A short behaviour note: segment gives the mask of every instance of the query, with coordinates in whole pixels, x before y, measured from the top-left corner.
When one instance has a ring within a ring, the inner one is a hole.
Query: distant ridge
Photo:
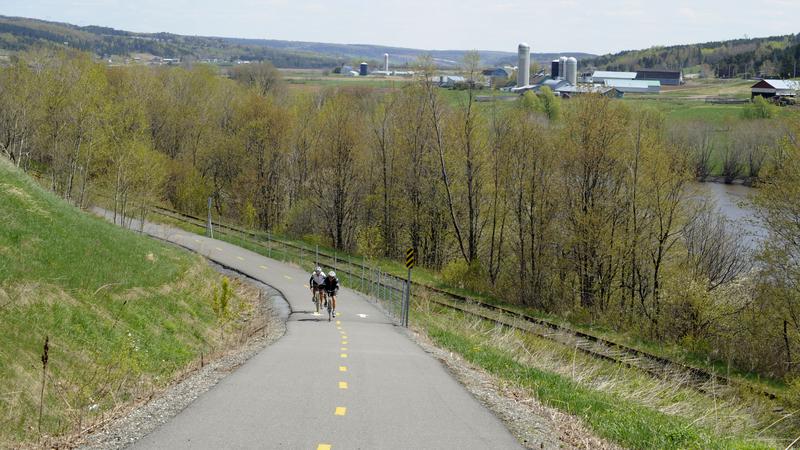
[[[438,65],[444,67],[457,67],[463,59],[466,50],[425,50],[365,44],[338,44],[311,42],[179,35],[168,33],[138,33],[99,26],[78,26],[72,24],[17,17],[0,16],[0,49],[12,51],[23,51],[42,46],[57,47],[66,45],[104,57],[115,56],[127,56],[140,53],[166,58],[179,58],[187,60],[217,60],[221,62],[231,62],[239,60],[270,60],[276,67],[289,68],[319,68],[332,67],[337,64],[364,60],[368,62],[382,61],[384,53],[390,53],[393,65],[413,64],[421,55],[430,54]],[[484,65],[516,64],[516,52],[479,51]],[[533,59],[541,63],[547,62],[560,55],[574,56],[579,59],[595,56],[587,53],[569,52],[565,53],[533,53]],[[509,42],[509,47],[515,49],[516,42]]]

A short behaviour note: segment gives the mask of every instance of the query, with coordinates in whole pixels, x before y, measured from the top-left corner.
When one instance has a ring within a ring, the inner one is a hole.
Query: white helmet
[[[322,270],[321,267],[317,266],[314,270],[314,273],[319,274],[323,271]]]
[[[330,271],[328,274],[328,276],[336,278],[334,277],[336,277],[336,273],[334,271]]]

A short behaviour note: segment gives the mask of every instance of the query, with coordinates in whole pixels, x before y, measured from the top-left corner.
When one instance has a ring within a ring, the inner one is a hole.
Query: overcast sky
[[[527,41],[535,52],[579,51],[601,53],[680,43],[692,43],[743,37],[757,37],[800,32],[800,0],[762,0],[742,1],[720,0],[548,0],[334,0],[0,0],[0,15],[21,16],[86,25],[99,25],[140,32],[170,32],[179,34],[350,43],[378,44],[426,49],[474,49],[515,51],[517,42]]]

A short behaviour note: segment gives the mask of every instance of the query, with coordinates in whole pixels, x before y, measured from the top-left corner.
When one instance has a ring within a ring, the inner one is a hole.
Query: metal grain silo
[[[530,82],[530,46],[525,43],[520,43],[518,47],[518,59],[517,82],[517,87],[527,86]]]
[[[563,56],[559,58],[559,78],[561,79],[565,79],[566,77],[566,69],[567,57]]]
[[[389,72],[389,55],[390,54],[386,53],[384,55],[384,70],[385,72]]]
[[[551,79],[555,79],[559,77],[559,61],[560,60],[556,59],[551,62]]]
[[[566,79],[570,84],[575,85],[577,84],[577,59],[573,57],[568,57],[566,64]]]
[[[367,76],[368,74],[368,65],[366,62],[362,62],[360,65],[360,69],[359,74],[361,76]]]

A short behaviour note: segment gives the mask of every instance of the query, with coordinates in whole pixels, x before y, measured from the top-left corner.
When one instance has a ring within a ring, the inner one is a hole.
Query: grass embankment
[[[212,297],[222,278],[199,257],[120,228],[82,212],[41,189],[33,181],[0,158],[0,381],[0,448],[21,446],[39,440],[38,417],[43,375],[42,356],[45,339],[49,336],[49,353],[45,380],[41,435],[62,437],[76,433],[110,412],[169,383],[204,352],[206,356],[232,343],[232,325],[223,334],[220,317],[212,310]],[[235,283],[227,317],[244,315],[253,318],[252,305],[242,296],[246,288]]]
[[[795,436],[796,426],[780,419],[769,406],[756,399],[720,398],[699,393],[673,380],[657,380],[639,371],[605,361],[600,361],[577,351],[529,334],[496,327],[492,324],[448,310],[443,310],[423,301],[418,304],[413,316],[415,324],[439,346],[462,355],[465,359],[495,376],[503,382],[524,390],[531,396],[546,405],[581,418],[599,436],[626,447],[647,449],[724,448],[784,448]]]

